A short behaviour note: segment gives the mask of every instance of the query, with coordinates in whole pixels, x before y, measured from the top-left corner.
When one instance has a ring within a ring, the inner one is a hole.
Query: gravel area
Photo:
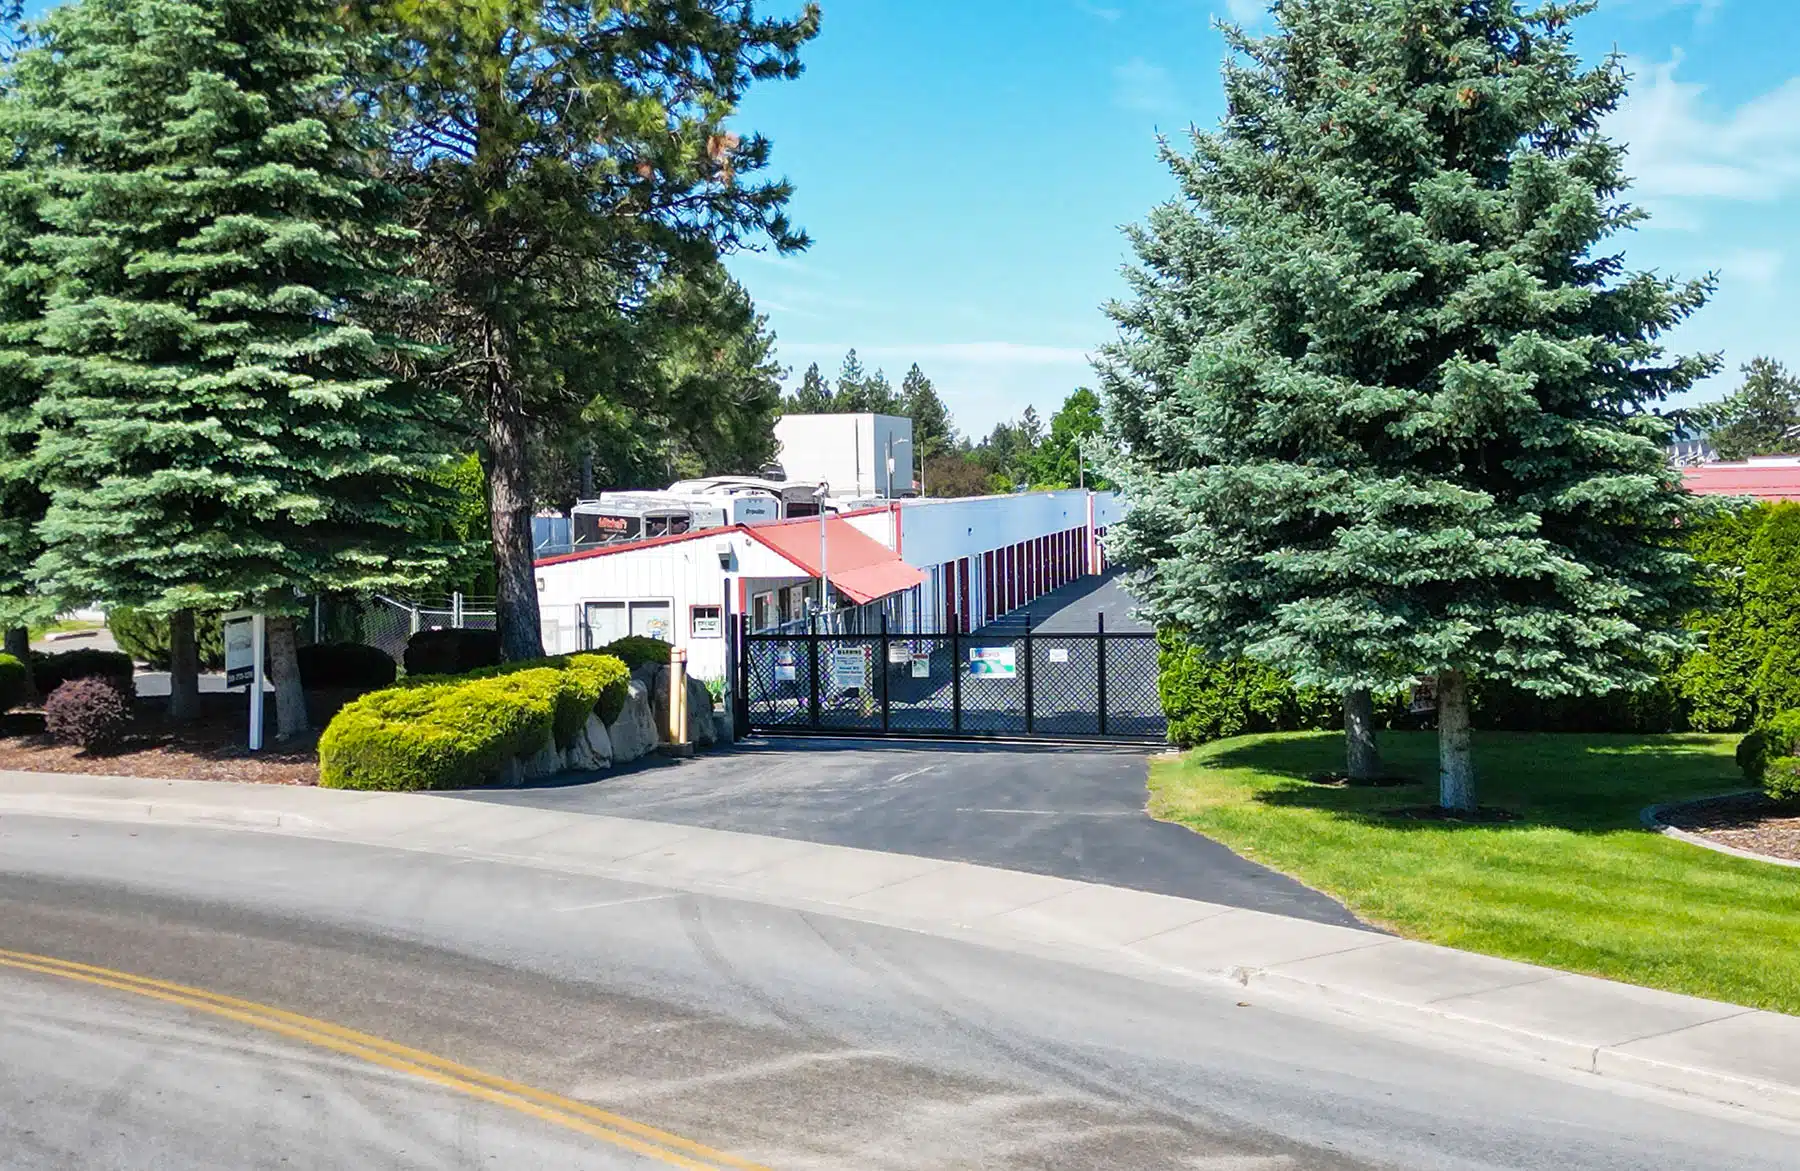
[[[281,784],[317,784],[316,732],[289,744],[273,745],[273,711],[268,712],[270,742],[263,752],[250,753],[246,747],[247,717],[242,696],[202,696],[201,718],[183,725],[170,725],[164,717],[161,699],[139,699],[133,729],[118,751],[92,754],[75,747],[57,744],[44,734],[41,712],[19,711],[0,717],[0,769]]]
[[[1658,816],[1663,823],[1731,847],[1782,859],[1800,861],[1800,809],[1792,805],[1779,805],[1759,794],[1710,799],[1663,810]]]

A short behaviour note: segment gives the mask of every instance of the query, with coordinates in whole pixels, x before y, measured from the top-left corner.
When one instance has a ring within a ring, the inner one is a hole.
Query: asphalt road
[[[1145,813],[1147,753],[1137,749],[897,741],[776,740],[745,742],[733,751],[676,762],[660,757],[583,782],[556,781],[543,787],[468,792],[468,799],[630,817],[968,862],[1120,886],[1350,926],[1360,924],[1341,904],[1182,827],[1153,820]]]
[[[1414,1168],[1791,1168],[1795,1129],[1664,1095],[1239,999],[1230,985],[1162,985],[825,916],[529,868],[245,832],[0,817],[0,949],[78,961],[258,1002],[420,1049],[726,1153],[687,1165],[883,1171],[948,1168],[1018,1171]],[[151,999],[130,983],[112,988],[0,965],[0,1167],[608,1167],[683,1165],[633,1157],[500,1104],[194,1008]]]

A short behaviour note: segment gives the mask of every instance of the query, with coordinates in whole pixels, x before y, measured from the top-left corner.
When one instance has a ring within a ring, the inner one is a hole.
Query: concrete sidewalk
[[[607,877],[894,926],[1164,982],[1224,979],[1306,1011],[1332,1010],[1417,1037],[1445,1039],[1800,1120],[1800,1018],[1609,982],[1325,924],[1197,901],[981,866],[709,829],[542,809],[496,806],[427,795],[356,793],[293,787],[0,772],[0,834],[7,814],[214,826],[459,856]]]

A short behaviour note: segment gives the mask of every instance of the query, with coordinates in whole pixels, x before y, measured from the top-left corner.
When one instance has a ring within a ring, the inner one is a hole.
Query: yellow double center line
[[[583,1103],[380,1038],[281,1009],[204,990],[62,959],[0,949],[0,966],[54,976],[137,995],[216,1016],[399,1072],[588,1136],[668,1165],[695,1171],[771,1171],[767,1167],[714,1150],[696,1142]]]

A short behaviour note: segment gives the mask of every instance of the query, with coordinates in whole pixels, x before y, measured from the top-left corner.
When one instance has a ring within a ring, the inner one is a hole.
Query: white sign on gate
[[[833,650],[831,664],[831,674],[834,688],[840,691],[860,690],[866,686],[866,661],[861,647],[840,647]]]

